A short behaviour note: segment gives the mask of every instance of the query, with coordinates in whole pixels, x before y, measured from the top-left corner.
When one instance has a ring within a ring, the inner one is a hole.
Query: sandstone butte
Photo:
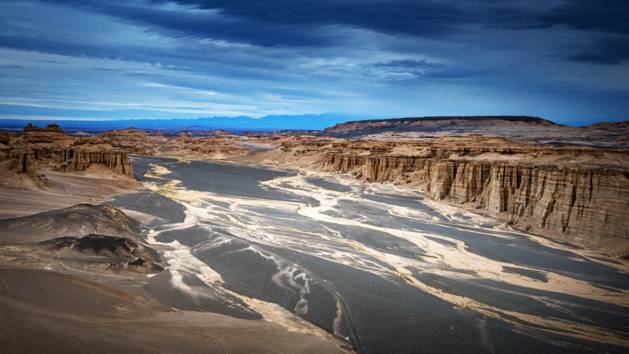
[[[0,161],[5,169],[18,174],[24,174],[30,177],[42,187],[45,183],[45,178],[40,174],[39,169],[46,168],[62,171],[85,171],[93,167],[104,167],[108,172],[125,176],[132,177],[132,168],[126,151],[115,149],[110,145],[96,139],[79,138],[67,135],[59,126],[53,124],[41,129],[29,124],[24,129],[22,134],[13,134],[5,133],[0,135]]]

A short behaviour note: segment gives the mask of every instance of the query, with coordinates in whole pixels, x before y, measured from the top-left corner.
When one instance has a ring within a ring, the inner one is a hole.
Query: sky
[[[147,0],[105,1],[82,0],[20,1],[0,0],[0,119],[152,119],[232,116],[299,115],[329,113],[365,118],[446,115],[529,115],[545,117],[559,123],[582,125],[602,121],[629,120],[629,0],[502,0],[468,1],[438,0],[209,0],[151,1]]]

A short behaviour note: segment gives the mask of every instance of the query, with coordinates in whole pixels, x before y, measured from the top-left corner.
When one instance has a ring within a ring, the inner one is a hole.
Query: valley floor
[[[351,347],[359,353],[554,353],[625,352],[629,344],[629,267],[614,258],[507,229],[501,222],[423,198],[422,194],[388,184],[368,184],[338,175],[229,163],[135,156],[132,164],[140,183],[75,175],[48,174],[51,187],[45,191],[0,187],[0,242],[11,239],[0,247],[0,352],[36,352],[53,348],[58,352],[219,352],[322,353],[345,352]],[[159,253],[165,270],[145,273],[111,270],[112,255],[51,251],[29,240],[28,235],[40,234],[79,236],[90,230],[117,233],[122,230],[132,239]],[[76,211],[55,213],[52,221],[41,217],[17,218],[86,202],[111,204],[142,223],[115,214],[75,220]],[[263,147],[243,160],[261,162],[271,151]],[[24,242],[14,242],[22,234]]]

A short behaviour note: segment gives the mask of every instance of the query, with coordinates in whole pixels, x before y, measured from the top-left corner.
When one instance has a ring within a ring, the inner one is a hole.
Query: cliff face
[[[61,161],[65,169],[75,171],[86,171],[91,165],[99,164],[104,166],[115,173],[132,177],[132,168],[126,152],[118,151],[88,151],[76,149],[68,149],[63,152],[63,160]]]
[[[79,172],[88,170],[91,166],[100,165],[105,167],[117,174],[128,176],[132,176],[132,168],[126,152],[116,151],[89,151],[78,149],[58,149],[44,148],[46,149],[10,150],[2,155],[3,159],[8,162],[8,169],[20,174],[25,174],[37,181],[42,178],[37,171],[37,166],[43,164],[49,165],[51,168],[66,171],[77,171]]]
[[[99,141],[86,141],[67,135],[57,125],[51,125],[45,128],[38,128],[28,124],[22,134],[4,136],[0,143],[0,164],[2,168],[11,172],[28,176],[40,186],[46,185],[46,178],[37,171],[43,167],[63,171],[85,171],[94,166],[101,166],[113,173],[132,177],[132,169],[126,152],[114,149],[110,146]]]
[[[328,154],[322,161],[323,168],[329,171],[352,173],[355,177],[374,182],[392,182],[412,184],[435,200],[444,200],[467,205],[507,220],[514,226],[520,229],[592,246],[613,238],[629,240],[629,171],[617,169],[595,168],[575,168],[538,165],[527,165],[482,161],[443,161],[417,157],[396,157],[392,156],[370,157]]]
[[[10,150],[2,154],[2,160],[8,162],[8,169],[13,171],[19,174],[25,174],[36,182],[39,183],[44,183],[45,180],[38,174],[35,163],[34,164],[35,157],[33,151],[27,150]]]
[[[493,146],[488,143],[476,148],[469,148],[462,144],[454,144],[447,147],[433,144],[418,145],[416,152],[403,155],[391,155],[396,149],[395,144],[374,143],[371,149],[366,148],[366,143],[358,141],[354,143],[319,145],[310,150],[302,144],[299,148],[284,146],[285,151],[298,151],[302,154],[319,154],[319,166],[324,170],[351,174],[355,177],[370,182],[392,182],[420,190],[432,199],[450,202],[488,214],[506,221],[515,228],[561,240],[596,248],[601,247],[610,252],[623,255],[629,254],[629,166],[626,162],[629,158],[629,152],[596,150],[542,148],[538,146]],[[617,161],[606,165],[605,159]],[[524,154],[528,149],[532,156]],[[583,162],[590,160],[600,163]]]

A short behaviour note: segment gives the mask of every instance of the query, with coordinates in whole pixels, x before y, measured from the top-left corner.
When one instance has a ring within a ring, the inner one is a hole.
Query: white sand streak
[[[238,298],[248,305],[251,309],[260,314],[265,320],[280,325],[290,332],[299,333],[305,333],[327,338],[333,337],[322,329],[302,319],[298,316],[308,312],[308,304],[305,296],[309,293],[309,277],[306,273],[296,274],[299,270],[291,266],[287,267],[278,263],[278,272],[274,275],[272,280],[281,287],[297,288],[300,298],[295,308],[296,315],[276,304],[257,299],[244,296],[223,287],[223,280],[220,274],[193,255],[192,249],[175,241],[168,243],[157,242],[156,238],[161,232],[186,229],[194,226],[205,227],[199,220],[216,220],[216,215],[212,215],[210,207],[201,201],[200,196],[212,199],[208,194],[199,194],[179,187],[179,181],[172,181],[167,184],[168,188],[160,187],[152,183],[145,183],[146,187],[182,203],[186,208],[185,212],[186,216],[183,222],[166,225],[162,225],[160,231],[150,230],[147,238],[149,243],[167,248],[163,253],[168,264],[167,269],[171,274],[171,285],[193,296],[205,296],[201,288],[190,286],[183,281],[184,277],[191,274],[195,276],[207,286]],[[165,168],[154,168],[157,176],[170,172]],[[260,254],[277,262],[274,258],[255,249]],[[212,243],[215,247],[221,243],[228,242],[224,237],[218,243]],[[303,285],[294,280],[300,279]]]
[[[339,216],[339,199],[367,203],[355,192],[336,192],[310,184],[305,178],[323,174],[310,174],[276,178],[262,183],[265,187],[303,197],[316,199],[320,205],[314,206],[296,202],[227,196],[206,192],[184,190],[177,181],[171,181],[166,188],[148,185],[153,189],[184,204],[190,217],[179,226],[183,228],[198,224],[194,217],[221,224],[237,237],[264,245],[301,250],[330,261],[354,267],[381,276],[398,277],[410,285],[457,306],[517,325],[525,324],[535,329],[602,342],[628,346],[629,340],[621,333],[591,325],[532,315],[491,306],[467,297],[451,294],[423,283],[413,276],[412,269],[454,278],[486,279],[537,290],[549,291],[629,307],[629,292],[622,290],[609,290],[596,287],[587,282],[547,271],[548,281],[544,282],[518,274],[505,272],[502,267],[512,267],[539,272],[537,269],[491,259],[468,251],[465,242],[441,235],[381,226]],[[328,235],[321,235],[285,225],[276,225],[251,211],[251,207],[267,208],[285,213],[294,213],[317,222],[358,227],[388,234],[413,243],[431,257],[414,259],[393,255],[345,238],[338,232],[326,227]],[[301,298],[294,310],[298,314],[307,313],[310,281],[307,274],[280,262],[272,256],[252,247],[257,253],[276,262],[278,271],[271,279],[280,286],[296,290]],[[447,225],[456,228],[457,222],[476,227],[477,231],[465,229],[482,237],[491,230],[492,237],[510,238],[515,236],[497,233],[495,229],[482,228],[481,224],[499,225],[494,220],[452,207],[429,201],[422,202],[453,222]],[[287,319],[301,329],[289,311],[277,309],[277,305],[260,302],[235,294],[269,320],[281,324]],[[425,212],[402,206],[394,206],[374,201],[367,201],[372,205],[388,208],[390,214],[439,223],[438,219]],[[206,272],[204,281],[214,282],[218,279],[207,266],[194,262],[187,265]],[[384,192],[412,196],[416,194],[387,185],[382,187]],[[566,249],[549,241],[532,238],[546,246],[552,243],[551,248]],[[534,297],[550,306],[554,305],[551,301],[540,297]],[[337,314],[333,327],[340,326],[340,314]],[[229,207],[219,207],[203,200],[225,204]],[[392,268],[371,262],[367,259],[375,259]],[[445,240],[448,245],[434,240]],[[223,238],[217,242],[229,242]],[[194,258],[191,253],[184,256]],[[468,275],[460,270],[470,271]],[[284,314],[278,319],[278,312]],[[373,184],[370,189],[378,189]],[[342,312],[338,303],[337,310]]]

